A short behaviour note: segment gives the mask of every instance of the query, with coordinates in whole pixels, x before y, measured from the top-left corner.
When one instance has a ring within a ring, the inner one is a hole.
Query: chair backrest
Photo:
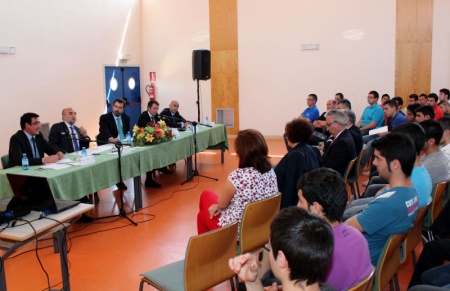
[[[202,234],[190,238],[186,251],[184,277],[185,290],[189,291],[200,290],[206,290],[223,282],[231,278],[236,274],[228,267],[228,260],[236,256],[236,246],[238,227],[237,222],[230,225]]]
[[[373,290],[376,291],[380,291],[384,289],[390,281],[395,275],[400,265],[400,246],[402,242],[406,236],[406,233],[402,234],[391,235],[386,242],[384,247],[380,254],[377,262]]]
[[[365,291],[372,290],[374,280],[375,268],[376,267],[373,267],[371,272],[368,276],[358,283],[348,288],[347,291]]]
[[[429,227],[430,227],[442,210],[443,208],[443,203],[442,198],[445,191],[448,185],[449,181],[449,180],[439,183],[433,185],[432,196],[432,200],[431,205],[426,215],[426,217],[424,221],[424,226]]]
[[[406,260],[408,256],[412,253],[417,245],[422,242],[422,227],[423,219],[429,208],[432,202],[430,202],[419,210],[413,227],[408,231],[404,240],[402,243],[401,251],[402,249],[400,263],[403,264]]]
[[[343,178],[345,183],[349,182],[348,181],[348,177],[354,166],[357,160],[357,156],[356,158],[352,159],[347,166],[346,170],[345,170]]]
[[[2,168],[5,169],[8,167],[9,160],[9,156],[8,154],[1,157]]]
[[[359,176],[361,172],[361,160],[364,155],[366,148],[362,148],[357,157],[356,163],[355,163],[354,167],[355,169],[353,171],[349,172],[350,177],[347,178],[348,182],[354,182],[358,181]]]
[[[240,239],[237,254],[241,254],[253,251],[265,245],[269,241],[270,233],[270,226],[273,219],[280,209],[281,197],[281,193],[278,193],[277,195],[258,201],[247,204],[245,208],[241,222],[240,233]]]

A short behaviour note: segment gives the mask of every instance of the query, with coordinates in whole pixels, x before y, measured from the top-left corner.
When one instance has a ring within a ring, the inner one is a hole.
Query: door
[[[140,79],[140,72],[139,67],[122,67],[106,66],[105,69],[106,103],[107,107],[107,112],[111,112],[111,106],[116,98],[123,98],[126,102],[125,112],[130,118],[130,124],[132,128],[136,124],[141,113]]]

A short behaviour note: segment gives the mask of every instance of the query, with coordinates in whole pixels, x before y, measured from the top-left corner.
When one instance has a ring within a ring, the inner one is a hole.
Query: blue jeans
[[[421,277],[423,284],[428,285],[430,285],[439,287],[443,287],[449,284],[450,284],[450,263],[448,263],[437,267],[435,267],[424,272]]]

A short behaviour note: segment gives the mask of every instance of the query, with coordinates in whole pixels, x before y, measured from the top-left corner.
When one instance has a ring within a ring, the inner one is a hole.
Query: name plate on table
[[[122,148],[122,152],[120,153],[125,154],[131,152],[131,147],[129,146],[123,146]]]
[[[90,164],[95,163],[95,159],[94,156],[90,155],[89,155],[85,157],[81,157],[80,160],[80,164],[82,165],[86,165]]]

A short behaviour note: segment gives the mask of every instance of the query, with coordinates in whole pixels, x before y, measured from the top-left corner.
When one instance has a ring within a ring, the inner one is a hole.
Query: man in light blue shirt
[[[378,128],[384,125],[384,115],[383,108],[377,104],[379,97],[378,91],[370,91],[367,98],[369,105],[365,109],[360,120],[355,124],[361,129],[361,133],[363,136],[368,134],[369,130]]]
[[[307,98],[307,106],[308,106],[301,114],[301,116],[307,118],[312,123],[317,119],[319,118],[320,114],[318,109],[316,105],[317,99],[318,99],[316,94],[309,94]]]

